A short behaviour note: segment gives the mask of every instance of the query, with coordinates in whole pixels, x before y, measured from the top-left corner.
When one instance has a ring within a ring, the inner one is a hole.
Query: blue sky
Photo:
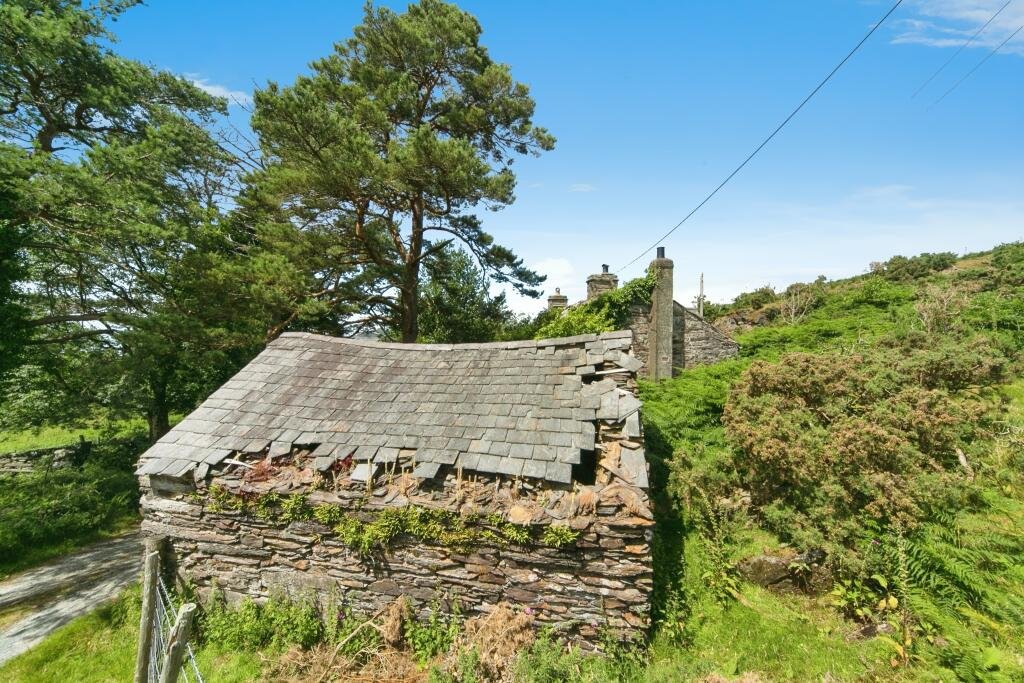
[[[585,277],[607,263],[617,270],[671,227],[711,190],[774,128],[885,12],[892,3],[863,0],[660,2],[464,0],[458,4],[479,18],[491,56],[512,66],[514,77],[528,84],[537,102],[536,120],[559,138],[555,151],[517,162],[517,202],[503,211],[485,214],[485,227],[573,300],[583,296]],[[911,96],[1006,0],[906,0],[889,21],[764,151],[714,199],[663,244],[675,262],[677,300],[690,302],[703,271],[708,297],[719,302],[766,283],[779,287],[823,274],[838,278],[863,272],[871,261],[928,251],[974,251],[1024,236],[1024,30],[939,104],[932,103],[1024,21],[1024,0],[1016,0],[919,95]],[[216,2],[155,0],[131,11],[114,25],[123,54],[192,78],[214,92],[243,100],[270,79],[286,85],[351,32],[363,13],[360,0]],[[619,275],[625,279],[639,275],[649,256]],[[536,311],[543,302],[515,301],[518,310]],[[248,114],[235,105],[231,117],[244,126]],[[399,10],[407,3],[385,2]]]

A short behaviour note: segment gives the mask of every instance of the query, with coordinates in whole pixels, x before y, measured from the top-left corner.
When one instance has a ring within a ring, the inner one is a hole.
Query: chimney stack
[[[673,261],[665,257],[665,247],[657,247],[657,256],[652,262],[650,267],[655,279],[651,303],[651,317],[649,339],[649,352],[647,372],[650,379],[656,380],[671,378],[673,365],[674,309],[673,286]]]
[[[602,264],[602,272],[597,274],[590,275],[587,279],[587,300],[589,301],[606,292],[616,289],[618,284],[618,277],[614,274],[609,272],[609,266],[606,264]]]
[[[548,310],[558,310],[565,309],[568,303],[568,299],[566,295],[561,294],[559,288],[556,288],[554,294],[549,295],[548,300]]]

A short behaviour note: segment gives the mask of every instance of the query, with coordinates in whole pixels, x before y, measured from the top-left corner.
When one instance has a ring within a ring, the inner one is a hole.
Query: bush
[[[45,559],[69,548],[95,539],[103,532],[114,529],[136,515],[139,496],[137,481],[133,473],[133,464],[140,446],[136,441],[128,440],[94,445],[84,465],[0,477],[0,574]]]
[[[853,561],[853,549],[872,531],[896,525],[911,530],[927,517],[927,511],[962,503],[968,489],[957,459],[957,449],[969,450],[973,440],[981,435],[991,404],[964,388],[996,382],[1007,362],[1004,356],[980,339],[966,345],[944,344],[933,350],[896,345],[852,355],[795,353],[783,355],[777,363],[754,362],[733,387],[723,417],[728,439],[741,453],[734,463],[769,529],[800,545],[824,546],[839,560]]]
[[[914,257],[896,256],[883,263],[875,263],[871,265],[872,272],[878,273],[886,279],[895,282],[907,282],[922,278],[934,272],[944,270],[952,266],[957,261],[957,256],[949,251],[940,253],[923,253]]]

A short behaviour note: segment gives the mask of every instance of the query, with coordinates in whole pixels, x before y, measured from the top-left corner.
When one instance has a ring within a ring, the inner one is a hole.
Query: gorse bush
[[[777,363],[755,362],[733,387],[723,417],[728,440],[742,452],[735,463],[770,529],[803,546],[825,546],[837,559],[850,557],[842,550],[854,547],[866,530],[897,524],[911,530],[927,517],[927,510],[963,504],[967,479],[957,459],[957,449],[970,449],[972,441],[979,437],[993,404],[964,389],[990,385],[999,378],[1008,361],[997,350],[980,340],[964,346],[948,344],[930,350],[901,347],[883,348],[852,355],[795,353],[782,356]]]
[[[920,279],[934,272],[947,269],[956,262],[957,256],[949,251],[940,253],[925,253],[912,257],[896,256],[883,263],[874,263],[870,265],[872,271],[891,281],[905,282]]]

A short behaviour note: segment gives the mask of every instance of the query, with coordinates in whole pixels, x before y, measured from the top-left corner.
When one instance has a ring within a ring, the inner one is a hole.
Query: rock
[[[528,509],[521,505],[516,504],[509,509],[507,517],[508,521],[514,524],[523,525],[529,524],[532,521],[533,515]]]
[[[801,554],[766,554],[750,557],[740,562],[737,566],[740,575],[748,581],[769,589],[782,592],[804,592],[819,593],[828,589],[831,585],[830,573],[822,566],[826,556],[821,549],[811,549]]]

